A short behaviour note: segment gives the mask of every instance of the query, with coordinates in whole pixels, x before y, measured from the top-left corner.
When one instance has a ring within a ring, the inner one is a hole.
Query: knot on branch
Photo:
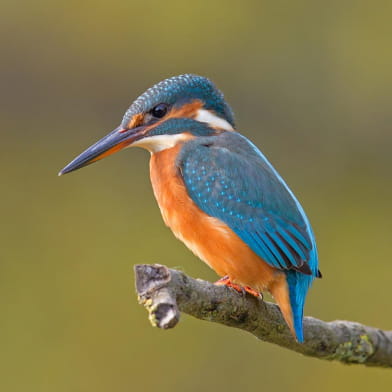
[[[149,319],[152,325],[164,329],[173,328],[178,322],[180,317],[180,313],[177,305],[175,296],[173,296],[168,285],[171,279],[171,275],[169,269],[161,265],[156,264],[148,266],[140,265],[135,266],[136,282],[136,289],[138,293],[138,300],[147,310],[149,314]]]

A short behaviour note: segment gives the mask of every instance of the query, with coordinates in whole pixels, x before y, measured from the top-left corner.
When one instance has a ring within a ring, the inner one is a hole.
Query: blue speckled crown
[[[136,99],[126,112],[121,125],[125,128],[134,115],[142,112],[146,112],[150,110],[156,105],[160,103],[166,103],[174,106],[177,103],[182,104],[193,100],[198,99],[204,102],[204,107],[209,110],[212,110],[221,117],[225,119],[234,127],[234,116],[230,107],[225,101],[223,95],[209,79],[197,75],[189,74],[185,74],[166,79],[158,83],[149,89]]]

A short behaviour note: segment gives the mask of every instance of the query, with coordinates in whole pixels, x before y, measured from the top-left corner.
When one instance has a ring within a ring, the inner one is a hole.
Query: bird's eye
[[[164,103],[161,103],[157,105],[151,110],[152,117],[153,116],[157,118],[162,118],[167,113],[168,109],[168,105]]]

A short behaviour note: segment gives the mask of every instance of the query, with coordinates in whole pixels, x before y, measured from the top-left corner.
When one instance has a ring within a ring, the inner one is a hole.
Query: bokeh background
[[[391,300],[392,166],[392,78],[391,23],[392,3],[388,1],[132,1],[1,1],[0,28],[1,55],[0,126],[1,213],[0,228],[0,391],[179,391],[252,390],[295,391],[392,390],[392,373],[387,370],[342,365],[305,357],[259,341],[244,332],[198,321],[184,315],[179,326],[170,332],[152,329],[134,294],[132,265],[136,263],[157,262],[182,269],[192,276],[215,280],[217,276],[191,254],[164,226],[152,194],[148,176],[148,153],[138,149],[129,150],[60,179],[56,173],[82,150],[117,126],[128,104],[154,82],[176,74],[191,72],[211,77],[223,91],[237,114],[238,128],[264,151],[303,203],[317,234],[323,279],[316,282],[308,298],[306,313],[326,320],[349,319],[390,330],[392,323]]]

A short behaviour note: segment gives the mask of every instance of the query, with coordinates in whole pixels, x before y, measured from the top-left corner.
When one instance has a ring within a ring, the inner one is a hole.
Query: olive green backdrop
[[[60,179],[56,173],[82,150],[117,126],[128,104],[148,87],[163,78],[189,71],[211,77],[224,92],[236,113],[238,129],[254,141],[273,162],[305,207],[317,235],[323,279],[316,281],[308,299],[306,313],[326,320],[349,319],[391,330],[392,139],[391,122],[392,83],[391,20],[391,1],[119,1],[1,1],[0,122],[1,217],[0,224],[0,391],[62,392],[77,391],[240,391],[262,390],[302,392],[392,390],[392,371],[313,360],[257,340],[249,334],[185,317],[171,332],[153,329],[135,298],[132,267],[134,263],[157,262],[181,269],[193,276],[215,281],[216,276],[165,229],[151,191],[148,175],[148,154],[140,149],[129,150]]]

